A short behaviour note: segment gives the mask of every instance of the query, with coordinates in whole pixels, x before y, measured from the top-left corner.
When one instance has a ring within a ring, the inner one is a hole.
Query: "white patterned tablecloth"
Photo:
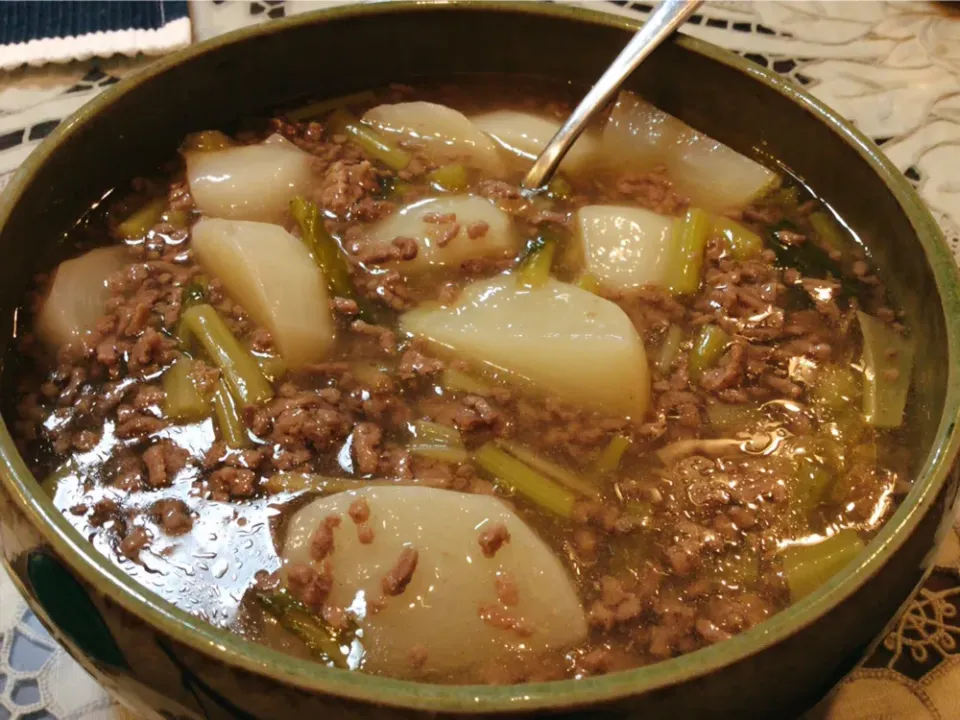
[[[682,32],[719,44],[788,76],[854,122],[866,134],[875,140],[916,187],[935,215],[960,260],[960,70],[960,5],[929,2],[810,2],[707,2]],[[875,655],[865,661],[813,714],[831,720],[918,720],[960,718],[960,623],[956,620],[960,601],[960,542],[954,532],[941,550],[937,571]],[[0,720],[130,720],[134,716],[117,704],[51,640],[0,569]],[[106,87],[146,66],[148,59],[112,58],[0,73],[0,189],[37,144],[66,117]],[[190,4],[194,38],[198,41],[234,29],[345,2],[341,0],[209,0]],[[646,15],[651,7],[643,2],[574,2],[614,13]]]

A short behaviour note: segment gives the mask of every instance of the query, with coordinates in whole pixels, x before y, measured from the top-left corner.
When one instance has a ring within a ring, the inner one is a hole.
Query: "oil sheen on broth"
[[[810,191],[680,123],[630,92],[574,147],[546,192],[527,198],[517,189],[522,173],[570,109],[563,89],[511,79],[509,97],[496,82],[390,88],[312,104],[225,133],[213,128],[188,136],[168,167],[104,198],[66,237],[57,271],[39,276],[23,308],[28,320],[8,361],[6,413],[25,456],[62,513],[101,553],[150,590],[215,625],[327,665],[432,682],[519,682],[591,675],[651,663],[716,643],[752,627],[806,594],[852,560],[910,486],[909,438],[902,427],[908,403],[914,343],[858,237]]]

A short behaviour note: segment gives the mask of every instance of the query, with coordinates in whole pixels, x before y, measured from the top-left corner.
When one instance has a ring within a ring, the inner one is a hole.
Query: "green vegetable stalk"
[[[859,311],[857,315],[863,338],[863,359],[864,373],[863,410],[866,421],[871,426],[881,428],[893,428],[901,425],[912,376],[915,343],[876,318]]]
[[[562,237],[555,231],[545,227],[533,242],[529,245],[519,263],[518,279],[522,286],[533,288],[541,287],[549,279],[555,253]]]
[[[327,119],[328,127],[336,134],[341,134],[345,135],[369,155],[395,170],[401,170],[407,167],[411,159],[410,154],[392,143],[380,133],[360,122],[344,110],[337,110]]]
[[[254,405],[261,403],[273,397],[273,390],[256,361],[241,345],[211,305],[201,304],[188,308],[183,314],[182,319],[185,327],[201,344],[209,357],[220,370],[231,394],[241,406]]]
[[[673,293],[690,294],[697,292],[700,286],[704,252],[712,224],[709,215],[701,209],[691,208],[684,217],[675,220],[673,235],[673,256],[670,264],[667,283]]]
[[[723,237],[734,259],[741,261],[749,260],[758,257],[764,249],[763,241],[759,236],[742,225],[722,216],[713,216],[713,232]]]
[[[844,529],[817,544],[807,545],[793,545],[783,551],[781,557],[786,581],[791,593],[792,600],[795,602],[816,589],[853,560],[863,550],[864,545],[854,529]]]
[[[731,341],[730,336],[718,326],[713,324],[702,326],[694,340],[688,359],[688,367],[691,378],[698,381],[705,371],[713,367],[723,355]]]
[[[167,204],[167,197],[157,197],[149,200],[116,226],[117,230],[124,239],[136,239],[143,238],[161,219]]]
[[[302,641],[313,654],[322,660],[331,662],[335,666],[342,669],[348,669],[347,659],[335,637],[334,632],[323,625],[318,617],[312,613],[308,608],[285,593],[275,592],[273,593],[258,593],[255,597],[262,608],[276,619],[281,626]]]
[[[239,413],[233,397],[227,392],[222,383],[218,383],[218,387],[213,397],[213,405],[219,431],[221,437],[230,448],[238,449],[250,445],[250,439],[245,425]]]
[[[623,455],[633,442],[629,436],[619,433],[612,437],[597,459],[594,468],[594,474],[598,477],[604,477],[610,475],[616,471],[620,464]]]
[[[168,418],[189,421],[200,420],[210,415],[210,401],[201,394],[192,377],[195,361],[185,356],[179,359],[163,373],[162,384],[165,393],[164,408],[164,415]]]
[[[678,325],[671,325],[665,334],[655,361],[655,367],[660,373],[664,375],[668,374],[679,357],[681,344],[683,339],[683,331]]]
[[[493,477],[501,484],[547,510],[565,518],[571,518],[576,497],[569,491],[502,450],[493,443],[487,443],[476,451],[474,458],[478,465]]]
[[[496,440],[498,445],[519,460],[536,470],[557,481],[568,488],[585,496],[596,498],[600,496],[599,490],[594,484],[563,467],[514,442],[503,440]]]
[[[432,184],[443,191],[452,192],[460,192],[466,189],[469,184],[469,177],[467,169],[462,163],[452,163],[436,168],[427,174],[427,180]]]
[[[424,420],[418,420],[413,423],[413,428],[415,439],[407,448],[410,453],[441,461],[458,464],[468,461],[468,455],[459,432],[455,428]]]

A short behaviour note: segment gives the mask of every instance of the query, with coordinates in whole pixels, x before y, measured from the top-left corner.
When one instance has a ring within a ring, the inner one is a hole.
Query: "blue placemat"
[[[187,0],[9,0],[0,4],[0,69],[10,70],[25,64],[37,65],[115,55],[157,54],[190,44],[191,30]]]

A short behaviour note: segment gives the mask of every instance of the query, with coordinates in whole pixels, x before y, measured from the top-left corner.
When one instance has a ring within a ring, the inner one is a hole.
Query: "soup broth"
[[[699,649],[749,629],[812,591],[857,556],[909,488],[911,461],[903,423],[912,369],[913,341],[858,237],[811,190],[716,143],[628,93],[580,140],[543,193],[523,193],[518,186],[526,167],[572,107],[565,87],[503,80],[389,88],[301,106],[226,134],[214,128],[189,136],[170,165],[111,194],[66,235],[63,264],[37,277],[5,375],[16,384],[5,411],[25,458],[68,521],[104,555],[148,589],[213,624],[328,666],[441,683],[508,683],[587,676],[647,664]]]

